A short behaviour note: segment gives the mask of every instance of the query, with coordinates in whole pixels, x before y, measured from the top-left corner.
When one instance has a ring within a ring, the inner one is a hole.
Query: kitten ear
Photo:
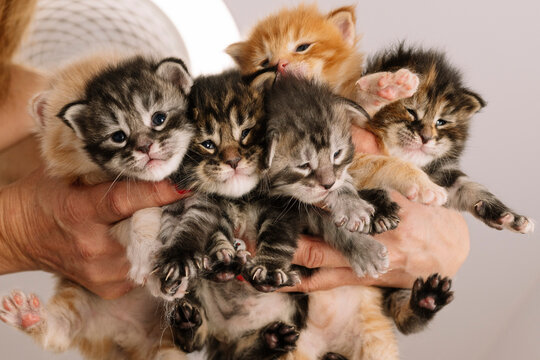
[[[364,126],[371,121],[371,117],[364,108],[355,102],[346,98],[340,97],[340,105],[350,118],[353,123],[359,126]]]
[[[251,87],[259,90],[263,90],[271,88],[276,80],[277,76],[277,66],[274,67],[262,69],[252,74],[244,76],[243,78]]]
[[[81,139],[84,139],[79,123],[77,120],[84,113],[88,107],[87,103],[84,101],[77,101],[65,105],[57,115],[60,119],[64,121],[69,127],[73,129],[77,137]]]
[[[487,105],[486,101],[479,95],[474,92],[467,89],[463,89],[463,94],[462,107],[463,111],[469,113],[469,116],[474,114]]]
[[[157,75],[168,81],[172,82],[175,84],[179,85],[185,94],[188,94],[190,90],[193,83],[193,80],[190,75],[184,62],[180,59],[171,57],[164,59],[158,63],[156,67],[156,71]]]
[[[30,103],[30,108],[29,110],[30,114],[35,121],[39,128],[45,127],[45,109],[48,105],[48,101],[49,91],[46,91],[39,93],[33,97]]]
[[[356,37],[355,26],[355,20],[354,7],[349,6],[337,9],[331,12],[327,15],[327,19],[337,27],[341,34],[345,42],[350,46],[354,46]]]
[[[271,165],[274,157],[277,145],[279,139],[279,135],[276,130],[272,130],[270,131],[269,131],[266,137],[267,145],[267,153],[266,153],[264,165],[266,169],[270,168]]]
[[[246,42],[239,42],[231,44],[225,50],[226,53],[233,58],[237,65],[241,66],[241,61],[244,57],[244,51],[246,44]]]

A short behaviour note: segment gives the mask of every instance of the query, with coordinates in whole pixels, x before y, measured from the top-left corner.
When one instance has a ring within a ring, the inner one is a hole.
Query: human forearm
[[[28,108],[31,98],[37,93],[45,88],[46,80],[43,75],[34,70],[17,65],[7,65],[5,70],[10,72],[9,90],[5,99],[0,104],[0,151],[9,147],[30,135],[34,127],[34,121],[30,115]]]

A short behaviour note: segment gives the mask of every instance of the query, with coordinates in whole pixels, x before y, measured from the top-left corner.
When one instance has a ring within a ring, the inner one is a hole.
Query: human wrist
[[[30,240],[36,237],[27,230],[32,227],[28,225],[28,220],[32,221],[25,206],[20,206],[27,203],[28,199],[22,196],[20,187],[13,185],[0,188],[0,212],[2,215],[0,218],[0,274],[12,273],[22,271],[36,270],[39,268],[31,255],[34,251]]]

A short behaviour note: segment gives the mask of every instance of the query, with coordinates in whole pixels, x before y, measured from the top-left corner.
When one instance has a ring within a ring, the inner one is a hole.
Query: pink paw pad
[[[15,291],[9,296],[5,296],[2,300],[2,306],[0,309],[0,320],[15,327],[25,330],[30,328],[38,323],[42,320],[41,311],[41,304],[38,298],[33,294],[26,296],[23,292]]]

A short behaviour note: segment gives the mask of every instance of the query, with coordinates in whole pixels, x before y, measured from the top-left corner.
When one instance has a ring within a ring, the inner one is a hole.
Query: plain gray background
[[[540,117],[538,113],[540,68],[537,64],[540,53],[540,3],[533,1],[498,2],[462,0],[444,1],[391,1],[361,1],[357,3],[357,30],[364,35],[360,48],[368,54],[403,39],[413,43],[445,50],[453,63],[463,70],[466,84],[485,98],[489,104],[473,121],[470,142],[462,162],[462,168],[474,179],[486,185],[517,211],[540,220],[538,185],[540,181],[539,159],[540,149],[538,138]],[[429,329],[419,334],[400,338],[402,359],[466,359],[479,360],[540,359],[540,266],[540,238],[538,234],[524,235],[493,230],[466,215],[471,237],[471,254],[453,281],[457,298],[450,306],[439,313]],[[57,356],[42,352],[27,337],[0,323],[0,359],[79,359],[74,353]],[[225,0],[243,35],[259,20],[282,6],[293,6],[297,1],[273,1]],[[50,296],[52,285],[49,275],[34,273],[4,276],[0,278],[0,292],[5,293],[13,287],[36,291],[44,297]],[[326,12],[351,1],[318,1],[320,8]]]

